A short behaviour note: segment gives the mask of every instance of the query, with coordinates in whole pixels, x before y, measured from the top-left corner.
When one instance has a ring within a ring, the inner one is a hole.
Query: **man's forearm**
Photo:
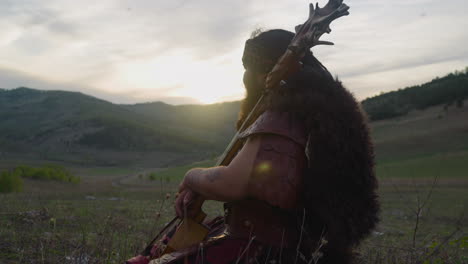
[[[208,200],[229,201],[244,198],[245,192],[243,184],[236,184],[236,179],[231,179],[226,167],[220,166],[221,167],[216,167],[204,169],[198,168],[188,171],[185,177],[185,184],[194,191],[200,194]]]
[[[260,145],[260,139],[256,137],[251,139],[249,138],[237,155],[228,166],[222,166],[203,169],[199,168],[188,171],[185,176],[184,180],[184,184],[194,191],[200,194],[208,199],[222,201],[230,201],[244,199],[248,197],[248,187],[250,183],[250,176],[253,169],[254,161]]]

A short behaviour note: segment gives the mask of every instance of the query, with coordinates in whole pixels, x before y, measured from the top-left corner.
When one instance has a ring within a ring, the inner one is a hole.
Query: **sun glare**
[[[239,51],[236,51],[214,59],[200,60],[196,59],[188,53],[180,52],[173,54],[169,54],[152,59],[141,60],[121,63],[117,68],[113,78],[100,83],[96,83],[96,86],[105,87],[109,87],[112,91],[120,93],[131,93],[130,95],[135,98],[139,98],[145,101],[152,101],[161,98],[177,97],[192,98],[203,104],[208,104],[225,101],[236,100],[241,98],[244,92],[242,81],[242,73],[243,71],[241,63],[231,63],[239,60]],[[134,87],[130,92],[128,87]]]

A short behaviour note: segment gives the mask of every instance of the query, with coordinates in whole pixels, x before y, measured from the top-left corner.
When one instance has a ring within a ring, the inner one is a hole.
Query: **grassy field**
[[[0,264],[25,263],[120,263],[142,250],[162,226],[173,217],[174,193],[185,172],[192,167],[204,167],[213,165],[215,161],[209,160],[193,164],[165,169],[136,167],[132,168],[71,166],[69,171],[82,178],[78,185],[63,183],[26,180],[23,193],[0,194]],[[440,107],[413,113],[404,118],[381,121],[372,124],[377,153],[377,174],[380,180],[379,194],[382,206],[381,222],[376,230],[360,247],[361,263],[468,263],[468,221],[467,216],[468,194],[468,108],[449,109],[449,113],[441,112]],[[222,204],[211,202],[204,205],[204,209],[211,216],[222,214]],[[0,163],[0,168],[8,168],[22,161]]]
[[[380,178],[427,178],[431,179],[435,177],[444,178],[451,178],[468,179],[468,152],[454,152],[452,153],[448,153],[410,159],[397,162],[388,162],[377,164],[377,173]]]
[[[173,215],[173,206],[174,194],[177,184],[171,183],[156,184],[148,189],[147,182],[143,179],[139,184],[140,188],[135,188],[135,183],[129,187],[114,187],[112,183],[122,176],[108,176],[102,179],[82,175],[82,182],[78,186],[70,184],[32,181],[25,181],[25,190],[21,193],[1,194],[0,215],[0,263],[120,263],[140,251],[143,247]],[[219,205],[208,203],[204,209],[213,214],[218,214],[222,212]]]
[[[94,181],[85,178],[79,186],[68,184],[27,181],[24,193],[1,195],[0,214],[0,263],[119,263],[142,250],[144,246],[173,215],[173,195],[177,185],[176,182],[157,184],[148,188],[146,179],[141,179],[139,184],[142,188],[135,188],[138,184],[138,180],[133,180],[131,188],[112,186],[113,177],[107,177],[107,181]],[[404,259],[428,256],[438,247],[438,252],[428,259],[443,261],[434,263],[466,263],[468,237],[466,211],[468,182],[460,180],[456,182],[446,182],[441,180],[432,191],[430,182],[406,181],[401,182],[397,180],[382,180],[379,192],[382,204],[382,221],[376,231],[361,247],[363,263],[409,263]],[[222,208],[219,203],[207,203],[203,209],[212,216],[222,214]],[[420,201],[427,201],[418,218],[418,231],[414,232],[418,202],[418,196]],[[391,257],[398,258],[397,262],[386,261]]]

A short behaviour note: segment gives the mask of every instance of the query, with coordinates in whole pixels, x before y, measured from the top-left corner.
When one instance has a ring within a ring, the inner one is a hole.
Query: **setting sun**
[[[106,92],[113,93],[131,93],[131,95],[141,101],[150,100],[157,95],[164,94],[165,97],[183,97],[192,98],[196,103],[208,104],[223,101],[227,101],[240,99],[243,95],[244,88],[242,82],[242,76],[243,70],[240,58],[241,51],[240,49],[223,56],[204,60],[198,60],[188,52],[181,51],[153,58],[149,58],[131,62],[127,62],[117,65],[115,72],[110,78],[94,83],[95,86],[102,87],[108,87]],[[137,93],[131,92],[138,90]]]

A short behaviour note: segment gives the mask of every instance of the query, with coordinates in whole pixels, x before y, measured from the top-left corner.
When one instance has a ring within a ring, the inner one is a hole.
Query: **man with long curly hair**
[[[176,210],[180,217],[186,212],[190,214],[200,209],[190,205],[192,201],[200,197],[225,202],[226,214],[221,221],[211,223],[212,228],[203,250],[188,257],[190,263],[221,263],[301,263],[351,263],[355,255],[353,250],[374,227],[378,221],[379,206],[376,193],[377,185],[374,170],[374,155],[366,119],[359,105],[354,98],[311,53],[307,52],[302,61],[302,68],[283,82],[281,86],[266,94],[266,98],[260,106],[262,114],[240,135],[245,143],[229,166],[193,169],[187,172],[179,190],[180,194],[176,201]],[[282,30],[271,30],[259,34],[246,42],[243,58],[246,93],[239,116],[238,128],[261,95],[265,85],[265,77],[288,47],[295,33]],[[215,239],[219,234],[224,234],[221,238]]]

